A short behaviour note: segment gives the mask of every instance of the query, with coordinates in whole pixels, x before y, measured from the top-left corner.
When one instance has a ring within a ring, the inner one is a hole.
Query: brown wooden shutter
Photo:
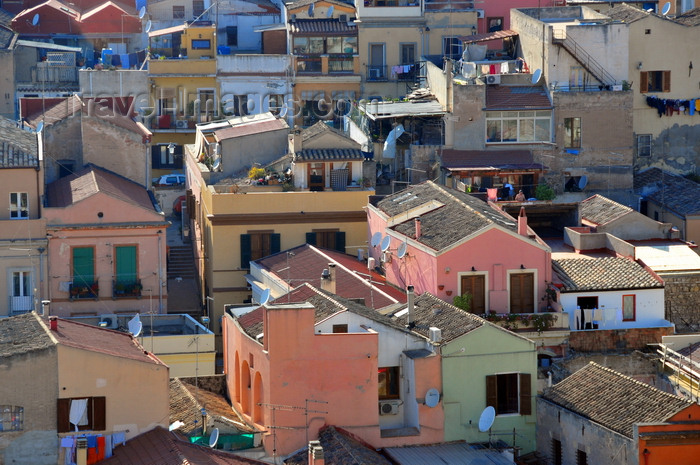
[[[648,72],[644,71],[640,72],[640,92],[643,93],[647,93],[648,91]]]
[[[472,302],[472,312],[475,313],[481,314],[486,312],[485,305],[485,277],[482,275],[478,275],[473,277],[472,284],[472,293],[473,297]]]
[[[497,410],[498,395],[497,394],[497,375],[486,375],[486,402],[487,406],[492,406]]]
[[[69,418],[70,412],[70,399],[57,399],[57,432],[59,433],[70,432],[70,422]]]
[[[106,397],[92,397],[92,429],[98,431],[102,431],[106,430]]]
[[[671,82],[671,72],[669,71],[663,71],[663,78],[662,80],[663,92],[670,92]]]
[[[531,415],[532,410],[531,407],[531,375],[528,373],[519,373],[520,403],[520,415]]]

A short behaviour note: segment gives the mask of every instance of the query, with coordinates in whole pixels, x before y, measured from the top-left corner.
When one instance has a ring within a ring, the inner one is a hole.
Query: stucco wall
[[[148,70],[81,70],[79,72],[79,82],[81,92],[84,97],[134,97],[137,103],[142,100],[143,96],[148,94]],[[136,97],[141,95],[141,99]],[[138,105],[134,110],[138,110]]]
[[[3,69],[3,73],[0,77],[0,115],[10,119],[15,119],[15,102],[14,57],[11,51],[2,50],[0,53],[0,69]],[[9,94],[9,98],[5,96]]]
[[[564,292],[560,293],[560,302],[564,311],[569,313],[572,331],[576,329],[576,319],[577,298],[582,297],[598,297],[598,308],[603,309],[603,321],[600,329],[623,329],[665,326],[669,323],[664,322],[664,291],[662,287],[653,289],[629,289],[616,291]],[[635,295],[635,321],[621,321],[616,312],[622,308],[623,295]]]
[[[657,328],[636,328],[612,330],[572,331],[569,337],[569,347],[575,351],[584,352],[602,352],[624,350],[641,350],[648,349],[648,344],[657,344],[661,342],[662,336],[673,334],[673,327],[661,327]]]
[[[77,172],[83,165],[83,158],[81,124],[81,115],[77,114],[59,121],[51,122],[52,124],[46,125],[43,132],[45,152],[46,153],[44,165],[45,169],[45,182],[48,184],[59,178],[59,171],[58,162],[64,160],[74,162],[73,170]]]
[[[696,274],[660,274],[665,284],[665,318],[675,324],[676,331],[681,332],[696,332],[700,326],[700,317],[697,310],[700,306],[700,275]]]

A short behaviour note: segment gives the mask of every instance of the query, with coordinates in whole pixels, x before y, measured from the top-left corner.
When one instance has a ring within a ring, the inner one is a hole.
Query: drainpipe
[[[163,300],[162,269],[162,229],[158,231],[158,282],[159,304],[159,314],[163,314]]]

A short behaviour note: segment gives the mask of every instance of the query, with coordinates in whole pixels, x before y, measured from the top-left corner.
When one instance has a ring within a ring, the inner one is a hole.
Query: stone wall
[[[675,330],[671,327],[662,327],[660,328],[636,328],[611,330],[572,331],[569,337],[569,345],[570,349],[580,352],[603,352],[623,350],[640,350],[647,349],[648,344],[657,343],[661,343],[662,336],[672,334]]]
[[[227,397],[226,383],[226,379],[225,375],[215,375],[213,376],[201,376],[196,379],[193,377],[186,377],[180,378],[181,381],[192,385],[196,385],[201,388],[219,395]]]
[[[665,283],[665,318],[676,325],[676,331],[680,333],[687,332],[697,332],[700,328],[700,315],[697,311],[700,306],[700,275],[686,274],[688,275],[660,275]]]

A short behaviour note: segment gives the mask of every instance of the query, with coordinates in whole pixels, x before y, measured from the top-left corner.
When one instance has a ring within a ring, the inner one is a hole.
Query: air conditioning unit
[[[621,85],[613,85],[612,88],[613,91],[621,91],[623,90],[623,86]]]
[[[391,263],[392,259],[392,257],[391,253],[387,252],[383,252],[382,255],[382,262],[385,263]]]
[[[379,415],[397,415],[399,412],[399,408],[401,401],[399,400],[391,400],[387,401],[379,401]]]
[[[346,14],[343,14],[339,15],[339,22],[343,23],[347,23],[348,21],[348,15]]]
[[[485,13],[484,9],[476,9],[477,14],[477,18],[483,18],[485,17]]]
[[[430,341],[434,343],[438,343],[441,342],[442,338],[441,329],[436,327],[430,327],[429,330],[429,335]]]
[[[370,78],[375,79],[379,79],[380,75],[380,69],[375,68],[371,68],[369,71]]]
[[[494,74],[495,75],[487,75],[486,78],[486,84],[500,84],[501,80],[501,76],[499,73],[498,75]]]
[[[98,325],[104,328],[115,329],[119,328],[117,315],[113,314],[105,314],[100,316],[100,321]]]
[[[188,126],[188,121],[186,120],[176,120],[175,123],[175,125],[177,129],[186,129]]]

